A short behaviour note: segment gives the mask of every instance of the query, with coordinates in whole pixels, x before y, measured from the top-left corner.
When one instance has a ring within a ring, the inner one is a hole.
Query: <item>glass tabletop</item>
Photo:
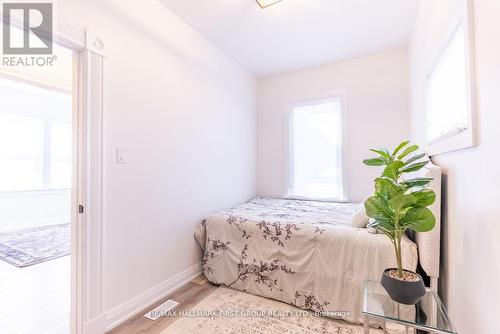
[[[398,303],[392,300],[379,282],[375,281],[366,281],[364,286],[363,307],[363,314],[379,318],[390,321],[408,325],[422,329],[428,329],[435,332],[449,333],[456,334],[456,332],[448,317],[440,299],[434,291],[427,289],[426,295],[415,305],[406,305]]]

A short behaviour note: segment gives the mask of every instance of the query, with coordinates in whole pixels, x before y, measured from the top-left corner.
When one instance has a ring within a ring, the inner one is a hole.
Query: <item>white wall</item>
[[[497,17],[500,12],[500,2],[496,0],[475,0],[475,11],[476,63],[478,87],[479,135],[479,147],[440,155],[434,158],[434,162],[443,168],[444,176],[444,218],[442,232],[442,262],[440,286],[440,293],[448,308],[452,320],[461,334],[498,333],[497,319],[500,312],[500,244],[497,239],[500,234],[498,194],[500,187],[500,179],[498,175],[500,134],[499,130],[500,120],[500,46],[497,39],[500,34],[500,22]],[[423,141],[424,131],[425,75],[432,55],[454,7],[457,0],[422,0],[411,47],[411,92],[412,136],[414,140]]]
[[[373,178],[377,175],[377,170],[363,165],[362,160],[372,155],[367,149],[382,146],[395,146],[401,141],[409,137],[409,120],[407,92],[408,88],[407,54],[403,51],[394,51],[280,75],[259,79],[258,89],[258,194],[262,196],[283,197],[285,164],[284,157],[285,122],[284,117],[286,99],[291,96],[297,96],[332,90],[345,90],[347,98],[347,107],[344,114],[347,119],[347,137],[348,195],[350,201],[361,201],[373,191]]]
[[[201,254],[192,235],[195,227],[207,214],[247,201],[255,195],[256,151],[255,81],[253,77],[206,41],[156,1],[101,1],[63,0],[54,5],[56,16],[81,28],[88,28],[103,39],[107,51],[104,72],[105,77],[104,104],[104,187],[105,309],[110,310],[164,281],[200,262]],[[127,151],[128,163],[124,165],[115,164],[115,150],[118,146]]]

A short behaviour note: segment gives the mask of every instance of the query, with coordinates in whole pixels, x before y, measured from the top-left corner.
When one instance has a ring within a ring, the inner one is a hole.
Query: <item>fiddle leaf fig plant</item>
[[[410,145],[409,141],[404,141],[391,152],[385,148],[370,150],[379,156],[362,161],[368,166],[384,166],[382,175],[374,180],[375,186],[374,195],[365,200],[365,207],[367,215],[375,220],[369,226],[377,228],[389,237],[394,247],[397,263],[398,277],[403,278],[401,246],[401,240],[407,230],[412,230],[418,232],[427,232],[434,228],[436,220],[432,212],[428,207],[434,203],[436,195],[428,186],[433,179],[420,177],[412,178],[404,178],[405,174],[418,171],[428,164],[425,154],[418,154],[419,147],[415,145]]]

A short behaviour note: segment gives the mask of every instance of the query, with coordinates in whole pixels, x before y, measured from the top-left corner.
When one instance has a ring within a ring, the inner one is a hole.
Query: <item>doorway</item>
[[[70,334],[72,252],[71,231],[74,186],[75,182],[74,171],[78,169],[74,148],[75,101],[74,78],[75,58],[73,50],[54,44],[54,53],[58,60],[50,67],[7,67],[2,65],[0,69],[0,288],[1,333],[35,334],[40,333]]]
[[[69,309],[70,315],[68,332],[72,334],[91,333],[100,333],[105,331],[106,319],[104,312],[103,288],[103,240],[104,228],[102,222],[102,174],[103,110],[103,69],[105,50],[105,44],[98,36],[54,18],[52,35],[54,43],[54,52],[59,59],[54,64],[62,66],[64,75],[53,67],[40,71],[40,68],[11,68],[0,65],[0,78],[48,90],[62,92],[71,86],[71,100],[72,104],[71,127],[72,142],[71,147],[71,187],[70,232],[71,256],[63,256],[40,262],[50,265],[59,260],[70,262],[70,306],[64,312],[64,320]],[[19,320],[37,329],[37,333],[43,333],[37,327],[36,319],[30,314],[24,314]],[[11,17],[10,23],[11,28],[22,29],[22,22]],[[10,312],[23,313],[8,302],[4,304]],[[35,291],[47,288],[48,284],[41,284]],[[20,333],[17,327],[6,332]],[[42,179],[48,175],[48,171],[53,169],[46,168]],[[70,80],[66,68],[72,67]],[[0,100],[0,113],[5,109]],[[58,52],[62,52],[65,56],[59,57]],[[7,313],[2,313],[2,318],[7,317]],[[45,81],[37,80],[45,76]],[[0,282],[4,278],[0,272]],[[15,146],[13,142],[5,144]]]

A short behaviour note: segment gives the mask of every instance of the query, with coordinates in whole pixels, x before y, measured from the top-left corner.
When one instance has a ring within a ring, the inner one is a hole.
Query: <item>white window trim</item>
[[[345,90],[332,90],[313,93],[304,95],[290,96],[285,99],[284,106],[284,130],[283,163],[284,169],[283,188],[282,197],[287,199],[305,200],[327,202],[348,202],[349,197],[348,188],[347,151],[347,135],[346,131],[347,127],[347,100]],[[343,198],[319,198],[298,196],[289,194],[289,147],[291,131],[290,130],[291,114],[294,108],[301,105],[307,105],[313,103],[319,103],[333,100],[340,99],[341,103],[341,109],[340,113],[341,121],[341,175],[343,194]]]
[[[438,45],[437,51],[434,56],[426,76],[426,93],[425,128],[427,133],[429,106],[429,85],[430,77],[434,70],[441,60],[449,45],[459,28],[463,25],[465,32],[466,55],[467,65],[466,69],[468,86],[467,91],[468,106],[469,114],[468,127],[449,131],[441,136],[426,143],[426,151],[429,156],[433,156],[466,148],[477,146],[477,108],[476,77],[475,72],[473,12],[473,5],[471,0],[462,0],[462,4],[460,4],[449,22],[448,27],[441,41]]]

